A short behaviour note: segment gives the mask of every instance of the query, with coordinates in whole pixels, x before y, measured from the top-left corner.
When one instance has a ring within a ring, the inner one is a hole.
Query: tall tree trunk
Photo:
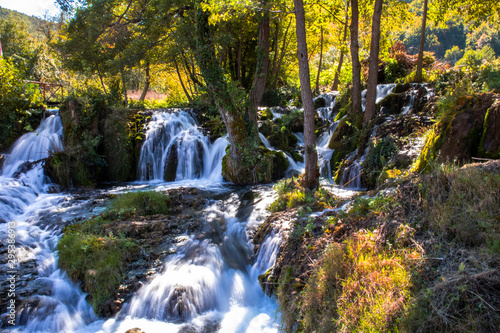
[[[417,66],[415,78],[415,82],[422,82],[423,57],[425,42],[425,38],[426,22],[427,18],[428,0],[424,0],[424,4],[422,21],[421,34],[421,38],[420,42],[419,53],[417,62]]]
[[[375,113],[376,103],[376,91],[378,79],[379,62],[380,30],[381,17],[383,4],[383,0],[376,0],[372,22],[371,45],[369,63],[369,70],[367,88],[366,99],[365,116],[364,120],[365,124],[371,121]]]
[[[316,149],[315,124],[314,120],[315,112],[313,104],[311,86],[310,82],[306,35],[305,24],[305,14],[302,0],[294,0],[296,24],[297,48],[297,52],[299,67],[299,74],[304,114],[304,133],[305,155],[305,169],[304,186],[311,189],[316,188],[319,183],[318,157]]]
[[[128,102],[127,87],[126,79],[124,69],[121,69],[120,72],[122,81],[123,95],[123,100],[124,106],[128,106]]]
[[[336,72],[335,73],[334,81],[331,88],[333,91],[337,91],[340,82],[340,78],[341,70],[343,65],[344,57],[344,52],[342,48],[340,55],[340,57]],[[344,30],[343,37],[343,44],[345,44],[347,40],[348,25],[349,11],[350,4],[349,1],[347,1]]]
[[[193,102],[192,101],[191,97],[188,92],[183,82],[179,69],[178,65],[176,60],[174,60],[174,62],[176,70],[179,80],[179,81],[184,92],[187,98],[189,103]]]
[[[144,101],[146,96],[149,89],[150,83],[150,64],[148,60],[146,63],[145,71],[145,75],[146,77],[144,86],[143,91],[139,99],[140,103]]]
[[[292,21],[292,18],[291,18],[288,25],[284,35],[283,41],[279,58],[278,64],[275,69],[273,68],[272,76],[273,80],[272,84],[271,85],[274,90],[277,86],[278,79],[279,77],[279,73],[281,68],[285,53],[287,45],[288,45],[287,35]]]
[[[359,43],[358,39],[359,21],[359,15],[358,0],[351,0],[352,14],[351,13],[350,36],[351,42],[350,46],[352,63],[352,110],[354,114],[358,115],[362,115],[361,94],[361,67],[359,59]],[[362,124],[356,124],[357,128]]]
[[[223,158],[222,174],[228,180],[234,183],[243,184],[270,182],[273,176],[273,158],[259,147],[260,143],[256,121],[252,122],[249,118],[250,108],[246,109],[242,105],[237,103],[231,94],[223,72],[216,57],[214,44],[211,37],[208,19],[209,13],[197,8],[195,24],[196,30],[196,49],[197,61],[208,90],[215,102],[225,124],[230,145],[229,151]],[[254,102],[258,98],[257,93],[253,91]],[[257,73],[262,72],[258,69]]]
[[[274,74],[278,63],[279,53],[279,33],[280,23],[278,19],[275,24],[275,34],[272,47],[274,51],[274,54],[271,69],[270,80],[271,82],[274,78]]]
[[[319,82],[322,64],[323,50],[323,28],[321,25],[320,29],[321,33],[320,40],[320,57],[319,62],[317,75],[316,79],[316,83],[315,87],[316,93],[319,93]]]
[[[265,89],[269,64],[270,31],[270,23],[269,14],[266,10],[259,24],[259,40],[257,50],[257,64],[251,90],[249,95],[250,101],[250,105],[248,111],[248,115],[250,122],[256,126],[257,122],[257,109],[262,99]],[[261,5],[265,8],[267,0],[261,1]]]

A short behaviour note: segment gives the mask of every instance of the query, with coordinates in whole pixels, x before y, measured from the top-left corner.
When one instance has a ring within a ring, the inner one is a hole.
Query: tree
[[[214,42],[209,23],[210,13],[201,6],[195,12],[196,45],[197,62],[206,83],[207,89],[215,102],[226,127],[230,144],[228,153],[223,157],[223,176],[231,182],[239,184],[248,184],[266,182],[270,182],[273,172],[273,160],[276,155],[260,145],[256,119],[257,110],[256,106],[262,97],[263,89],[260,85],[265,85],[267,71],[265,62],[269,51],[268,47],[269,42],[264,40],[269,37],[269,21],[266,17],[266,12],[261,18],[259,32],[259,51],[260,55],[254,76],[264,76],[253,80],[253,85],[247,98],[243,89],[237,87],[237,81],[228,81],[216,56]]]
[[[315,112],[312,99],[312,93],[310,80],[305,23],[305,14],[302,0],[294,0],[296,23],[297,47],[297,54],[299,65],[299,74],[302,100],[304,112],[304,134],[305,156],[305,167],[304,186],[311,189],[318,187],[319,173],[317,162],[316,139],[315,135],[314,118]]]
[[[417,82],[421,82],[422,80],[423,59],[425,42],[425,35],[427,16],[428,0],[424,0],[423,14],[422,19],[421,35],[417,65],[416,72],[414,81]]]
[[[358,0],[351,0],[351,4],[352,12],[351,16],[350,33],[350,46],[352,66],[352,110],[354,114],[361,114],[362,110],[361,99],[361,65],[359,59],[359,13]]]
[[[371,43],[369,65],[369,69],[368,82],[366,96],[365,118],[364,119],[365,124],[371,121],[372,117],[374,116],[376,104],[376,92],[378,76],[379,62],[380,25],[383,5],[383,0],[375,0],[375,4],[372,22],[372,26]]]

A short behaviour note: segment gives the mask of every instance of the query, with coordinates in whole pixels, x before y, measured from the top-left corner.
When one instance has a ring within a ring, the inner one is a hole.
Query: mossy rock
[[[321,107],[326,107],[326,101],[324,97],[322,96],[318,96],[320,97],[315,98],[313,103],[314,109],[323,108]]]
[[[289,166],[289,163],[283,152],[277,151],[269,151],[272,155],[272,160],[273,164],[272,169],[272,180],[275,181],[284,177],[285,173]]]
[[[271,120],[265,120],[260,123],[259,132],[263,134],[266,138],[270,136],[273,132],[273,131],[276,126]]]
[[[341,120],[331,138],[329,144],[330,149],[340,150],[344,148],[346,144],[353,135],[355,131],[353,125],[349,121],[348,117],[346,117]]]
[[[484,118],[483,127],[479,149],[479,156],[485,158],[500,159],[500,102],[498,99],[488,110]]]
[[[388,95],[381,101],[377,105],[377,113],[382,110],[384,114],[397,114],[401,113],[403,107],[409,102],[410,96],[403,92],[404,93],[392,93]]]
[[[426,168],[430,160],[437,159],[440,163],[448,161],[454,161],[460,164],[470,161],[471,157],[478,156],[481,151],[481,142],[483,142],[484,132],[484,119],[487,118],[488,112],[493,103],[493,94],[482,94],[471,96],[462,96],[456,100],[452,110],[448,110],[448,113],[444,115],[428,134],[425,145],[412,171],[420,172]]]
[[[292,154],[291,154],[294,161],[302,163],[304,162],[304,158],[299,152],[295,151],[293,151]]]
[[[258,148],[254,150],[251,157],[237,162],[233,161],[228,153],[230,148],[226,149],[226,154],[223,158],[222,163],[222,176],[227,180],[236,184],[244,185],[251,184],[268,183],[272,181],[283,177],[285,172],[288,167],[288,161],[282,152],[272,151],[260,145]]]
[[[294,150],[297,144],[298,140],[296,136],[292,134],[290,130],[281,128],[273,133],[268,137],[269,142],[274,148],[285,151],[290,152]]]
[[[409,83],[399,83],[394,87],[393,92],[393,93],[397,94],[404,93],[412,89],[412,85]]]

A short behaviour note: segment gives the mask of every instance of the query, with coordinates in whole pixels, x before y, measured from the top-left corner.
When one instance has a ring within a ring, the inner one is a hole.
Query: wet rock
[[[326,107],[326,100],[323,96],[319,96],[315,98],[313,102],[314,108],[314,109],[323,108],[321,107]]]
[[[178,147],[177,143],[176,143],[171,146],[171,147],[164,165],[164,173],[163,177],[165,181],[175,181],[176,177],[178,162],[178,156],[177,151]]]

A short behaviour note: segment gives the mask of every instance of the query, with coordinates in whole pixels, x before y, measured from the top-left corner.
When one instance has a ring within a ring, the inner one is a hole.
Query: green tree
[[[31,121],[33,117],[40,114],[42,109],[42,103],[40,95],[36,85],[25,82],[21,73],[11,61],[0,57],[0,151],[4,151],[9,148],[15,139],[26,130],[29,130],[37,124]]]

